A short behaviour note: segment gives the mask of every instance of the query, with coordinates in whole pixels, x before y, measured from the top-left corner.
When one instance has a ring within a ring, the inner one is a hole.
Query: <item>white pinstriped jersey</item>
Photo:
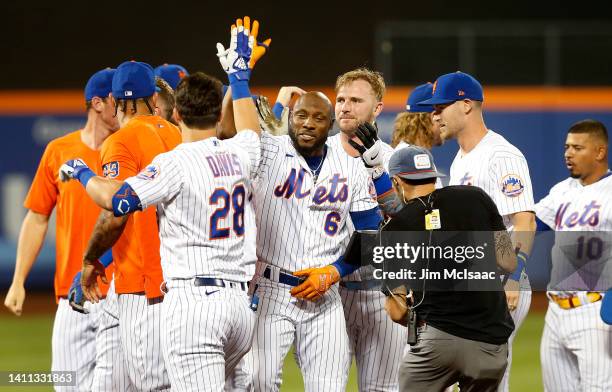
[[[363,267],[342,278],[346,281],[364,280],[373,279],[372,272],[374,268],[372,267]],[[347,157],[351,158],[358,162],[369,177],[362,159],[359,157],[350,157],[343,147],[341,137],[341,133],[339,133],[329,138],[329,145],[344,153]],[[388,170],[389,161],[395,150],[389,145],[383,142],[382,141],[383,163],[385,170]],[[349,239],[355,229],[350,216],[347,220],[348,233]]]
[[[158,205],[158,211],[161,247],[160,254],[165,279],[184,279],[200,276],[212,277],[244,282],[248,280],[243,262],[245,223],[244,211],[248,203],[249,180],[258,164],[260,155],[260,137],[253,131],[247,130],[238,133],[234,138],[226,140],[211,138],[196,142],[181,144],[171,151],[160,155],[140,174],[126,180],[140,198],[143,209],[150,205]]]
[[[252,200],[253,196],[253,191],[249,188],[248,193],[250,198],[245,209],[244,220],[245,235],[244,236],[244,251],[241,263],[245,270],[248,277],[251,278],[255,272],[255,265],[257,260],[256,249],[257,228],[256,225],[255,214]]]
[[[347,220],[350,211],[361,211],[377,208],[374,186],[361,161],[348,156],[345,152],[334,145],[331,140],[327,141],[327,152],[319,174],[316,178],[302,156],[297,152],[288,136],[274,136],[264,133],[261,140],[262,148],[260,166],[253,186],[255,194],[254,203],[257,220],[257,252],[258,260],[291,271],[326,265],[336,261],[343,253],[348,243],[349,235]]]
[[[612,232],[612,175],[609,171],[607,176],[592,184],[584,186],[576,179],[569,178],[555,185],[547,196],[535,205],[535,209],[537,217],[557,232],[578,232],[579,234],[556,233],[552,253],[552,268],[549,289],[571,291],[598,290],[604,291],[610,286],[612,274],[612,235],[603,232]]]
[[[534,207],[537,217],[552,229],[554,230],[555,226],[555,217],[557,213],[557,209],[559,208],[558,201],[559,198],[563,198],[563,194],[573,190],[583,188],[578,179],[568,177],[568,178],[558,183],[551,188],[548,195],[539,201]]]
[[[460,149],[451,164],[449,185],[473,185],[481,188],[492,198],[504,220],[506,227],[510,230],[512,226],[509,215],[523,211],[534,211],[533,190],[527,163],[521,151],[511,144],[501,135],[489,130],[476,146],[468,153],[463,155]]]

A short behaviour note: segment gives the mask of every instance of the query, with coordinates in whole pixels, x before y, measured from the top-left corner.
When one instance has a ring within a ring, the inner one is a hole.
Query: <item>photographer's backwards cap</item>
[[[439,177],[444,177],[445,175],[437,171],[431,152],[425,148],[412,145],[410,145],[395,152],[390,159],[389,164],[389,174],[391,177],[396,176],[409,180],[418,180]]]

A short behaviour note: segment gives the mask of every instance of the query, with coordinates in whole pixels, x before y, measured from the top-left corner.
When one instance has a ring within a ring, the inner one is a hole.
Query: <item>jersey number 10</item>
[[[210,240],[228,238],[230,234],[230,230],[233,230],[236,235],[240,236],[244,234],[244,212],[246,193],[244,185],[241,184],[234,186],[231,194],[224,188],[216,188],[210,197],[209,204],[218,206],[210,218]],[[219,227],[219,220],[227,218],[231,208],[233,210],[231,227]]]

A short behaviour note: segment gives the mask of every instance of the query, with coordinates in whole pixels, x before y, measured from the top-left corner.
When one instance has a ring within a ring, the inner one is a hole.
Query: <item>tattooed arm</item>
[[[497,260],[497,264],[500,268],[506,272],[511,272],[515,270],[517,265],[516,253],[513,249],[512,241],[509,234],[505,229],[500,231],[495,231],[494,233],[496,256]]]
[[[84,295],[90,302],[98,302],[102,295],[98,286],[97,279],[99,276],[103,282],[107,283],[105,275],[105,267],[100,263],[99,258],[109,249],[114,245],[121,235],[127,222],[128,216],[114,217],[113,212],[103,210],[100,214],[95,226],[83,259],[83,267],[81,279],[81,283]]]

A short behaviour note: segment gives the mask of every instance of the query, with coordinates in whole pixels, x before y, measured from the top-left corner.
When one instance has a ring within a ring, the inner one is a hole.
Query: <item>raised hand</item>
[[[231,26],[230,44],[227,50],[221,43],[217,43],[217,53],[221,66],[228,75],[230,83],[241,81],[248,81],[250,78],[250,72],[249,63],[251,56],[254,41],[253,37],[249,35],[250,25],[250,19],[246,16],[243,24],[243,19],[236,19],[236,25]]]
[[[378,167],[383,165],[382,143],[377,136],[377,130],[374,125],[367,123],[362,123],[357,128],[354,135],[364,144],[361,145],[352,140],[348,141],[350,145],[358,151],[361,155],[362,159],[367,167],[370,168]]]
[[[253,69],[258,60],[267,52],[271,43],[272,39],[270,37],[262,42],[258,42],[259,22],[256,20],[254,20],[252,26],[251,32],[250,34],[253,38],[253,45],[251,58],[249,64],[249,68]],[[245,17],[246,20],[249,17]]]

